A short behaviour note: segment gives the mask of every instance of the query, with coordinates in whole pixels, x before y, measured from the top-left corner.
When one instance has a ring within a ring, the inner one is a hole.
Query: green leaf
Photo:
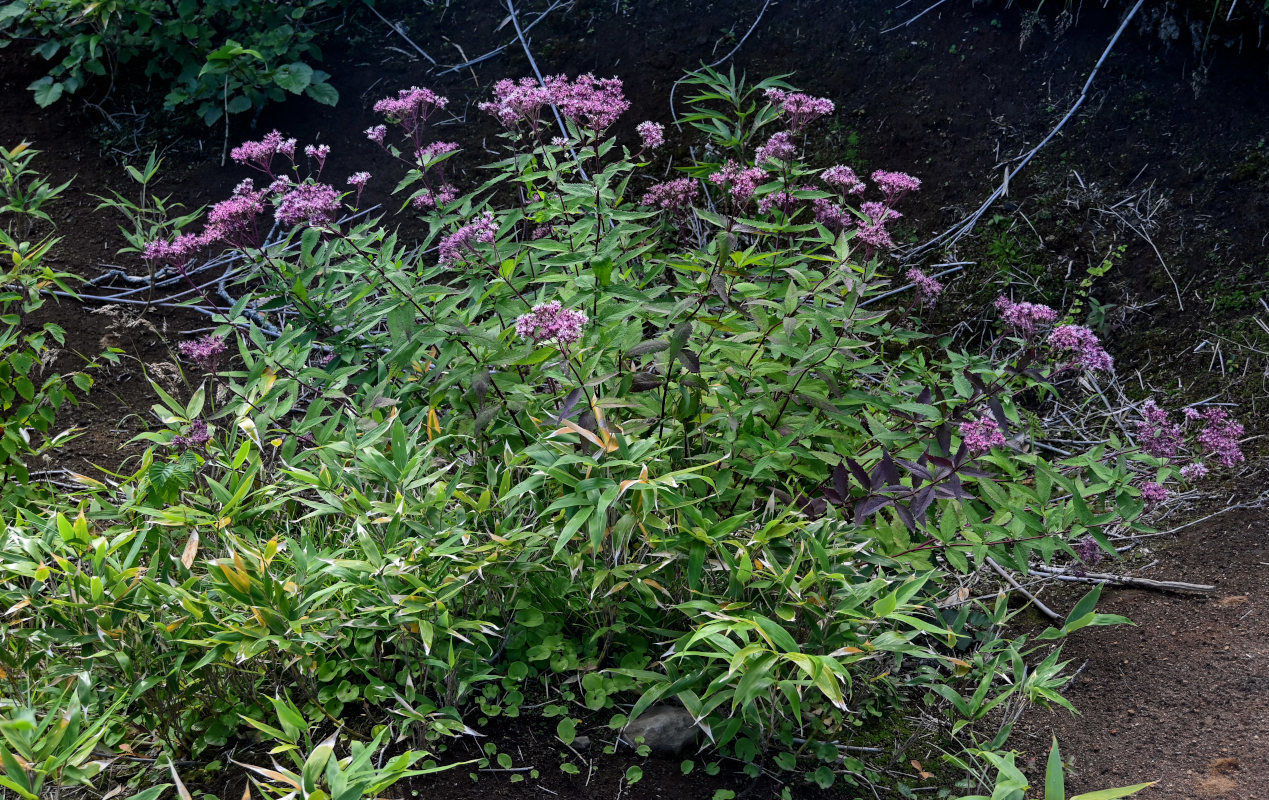
[[[251,99],[244,95],[237,95],[228,101],[225,106],[225,109],[229,114],[242,113],[251,109],[253,105]]]
[[[294,94],[300,94],[311,85],[314,71],[312,67],[302,62],[295,62],[278,67],[273,74],[273,81],[280,87]]]
[[[1070,799],[1072,800],[1116,800],[1136,793],[1157,783],[1153,781],[1131,786],[1107,789],[1079,795]]]
[[[31,83],[27,88],[33,92],[35,101],[41,108],[45,108],[54,103],[62,96],[64,89],[63,83],[54,81],[52,77],[46,76]]]
[[[637,766],[630,766],[625,773],[625,779],[628,785],[632,785],[639,782],[643,776],[643,772],[641,768]]]
[[[1045,784],[1045,800],[1065,800],[1065,778],[1058,745],[1056,737],[1053,737],[1051,748],[1046,767]]]
[[[337,104],[339,97],[338,91],[328,83],[312,83],[305,89],[304,94],[319,103],[324,105],[333,106]]]
[[[563,717],[557,724],[557,735],[562,742],[567,745],[571,745],[576,737],[576,721],[570,717]]]

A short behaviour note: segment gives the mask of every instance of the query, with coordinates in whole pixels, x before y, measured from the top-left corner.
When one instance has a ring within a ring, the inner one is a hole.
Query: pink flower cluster
[[[761,198],[758,205],[760,213],[767,213],[773,208],[777,208],[787,217],[791,217],[796,210],[801,200],[790,193],[785,191],[777,191]],[[813,190],[814,187],[803,187]]]
[[[385,115],[390,122],[401,125],[408,135],[414,139],[416,147],[420,146],[424,128],[428,119],[448,104],[448,99],[428,89],[416,87],[398,91],[397,97],[383,98],[375,103],[373,111]],[[367,133],[371,139],[382,143],[382,136],[379,132],[379,128],[372,128]],[[377,139],[370,132],[380,135]]]
[[[1006,439],[995,421],[985,418],[979,420],[961,423],[959,429],[964,444],[971,454],[978,455],[985,453],[997,446],[1002,446],[1006,444]]]
[[[249,181],[244,181],[236,187],[234,196],[214,205],[208,214],[207,221],[202,237],[206,243],[223,242],[234,247],[252,247],[258,245],[260,240],[257,222],[258,216],[264,212],[263,199],[268,190],[254,190]]]
[[[209,243],[202,237],[190,234],[180,234],[171,242],[164,240],[156,240],[149,243],[144,247],[142,257],[146,260],[157,264],[166,263],[183,273],[194,254]]]
[[[275,213],[277,221],[285,226],[293,226],[301,224],[320,225],[330,222],[334,219],[341,206],[339,193],[331,186],[324,184],[306,184],[297,185],[283,195]]]
[[[273,177],[272,162],[275,155],[282,155],[294,162],[296,142],[295,138],[285,139],[279,131],[275,130],[268,134],[260,141],[248,141],[231,150],[231,157],[235,162],[253,167]]]
[[[457,188],[447,183],[438,187],[435,192],[430,189],[426,188],[412,198],[410,202],[414,208],[422,210],[433,210],[439,206],[443,206],[454,201],[457,196]]]
[[[182,355],[188,358],[207,372],[214,372],[219,358],[226,350],[226,342],[224,338],[209,334],[199,339],[182,342],[177,346]]]
[[[854,224],[855,219],[846,209],[829,199],[825,198],[817,198],[812,201],[813,215],[816,221],[823,225],[835,234],[840,233]]]
[[[1244,426],[1229,417],[1228,412],[1221,408],[1213,407],[1202,413],[1201,418],[1206,425],[1198,435],[1198,443],[1222,465],[1228,468],[1236,465],[1245,459],[1241,449],[1240,438],[1244,433]]]
[[[710,182],[725,188],[736,202],[741,203],[747,201],[753,197],[759,185],[769,177],[765,171],[755,167],[749,168],[729,159],[720,172],[713,173],[709,177]]]
[[[554,341],[560,344],[573,344],[582,338],[583,329],[589,320],[585,313],[563,308],[559,301],[551,301],[546,303],[535,305],[530,312],[520,316],[515,321],[515,330],[518,337],[531,339],[535,343]]]
[[[1057,326],[1049,335],[1047,341],[1050,346],[1057,350],[1071,353],[1074,359],[1065,366],[1078,367],[1086,370],[1108,372],[1113,371],[1113,359],[1102,347],[1096,335],[1086,327],[1074,325]]]
[[[545,82],[552,102],[566,118],[580,126],[597,131],[605,130],[623,113],[629,108],[629,103],[624,96],[622,80],[615,78],[596,79],[592,73],[585,73],[571,82],[563,75],[546,78]]]
[[[858,228],[857,237],[871,249],[888,249],[894,247],[894,243],[886,226],[890,221],[903,217],[899,212],[882,203],[872,201],[861,204],[860,209],[865,218],[858,221]]]
[[[441,157],[458,150],[459,146],[457,143],[436,141],[422,148],[416,150],[415,155],[416,160],[425,164],[432,162]]]
[[[642,148],[645,150],[653,150],[661,146],[664,142],[664,127],[659,123],[651,121],[645,121],[636,126],[636,130],[640,137],[642,142]]]
[[[464,258],[465,252],[474,250],[476,243],[494,243],[497,234],[498,226],[492,212],[486,210],[481,217],[461,227],[456,231],[443,239],[439,246],[439,264],[447,266],[455,264]]]
[[[755,157],[756,163],[760,164],[770,161],[787,162],[793,159],[796,154],[796,147],[792,140],[792,134],[786,130],[775,134],[761,147],[756,152]]]
[[[1148,506],[1154,506],[1166,500],[1169,495],[1168,489],[1160,483],[1152,482],[1145,482],[1140,486],[1141,496],[1146,502]]]
[[[318,175],[322,171],[326,160],[330,153],[330,149],[329,145],[306,145],[305,150],[306,156],[316,161],[318,165]]]
[[[858,195],[863,194],[866,189],[866,185],[849,166],[837,165],[823,171],[821,178],[829,187],[844,195],[854,194]]]
[[[825,98],[819,98],[801,93],[792,93],[774,88],[765,90],[765,97],[771,104],[778,107],[788,120],[790,126],[795,132],[803,129],[819,117],[833,113],[835,109],[833,102]]]
[[[919,179],[905,173],[877,170],[871,175],[872,179],[882,193],[886,203],[892,205],[908,193],[919,190],[921,183]]]
[[[1023,338],[1028,338],[1034,334],[1038,326],[1053,323],[1057,318],[1057,312],[1048,306],[1026,302],[1016,303],[1001,295],[995,302],[995,306],[1005,323],[1016,330]]]
[[[935,279],[928,276],[922,271],[912,267],[906,273],[905,277],[915,288],[916,296],[919,302],[926,305],[933,304],[937,299],[944,289],[944,285]]]
[[[690,178],[681,178],[653,185],[644,195],[641,201],[643,205],[655,206],[676,213],[680,213],[691,207],[699,193],[699,187],[696,181]]]
[[[210,439],[210,434],[207,424],[204,420],[198,419],[191,423],[188,435],[178,435],[174,437],[173,442],[176,446],[183,448],[196,447],[200,447],[206,444]]]
[[[493,87],[494,101],[479,103],[479,109],[494,116],[501,124],[510,129],[522,123],[527,123],[530,130],[536,130],[540,117],[542,106],[551,103],[551,95],[549,90],[530,78],[521,78],[518,82],[507,79],[499,80]]]
[[[385,142],[387,130],[386,125],[380,124],[368,128],[364,133],[369,140],[382,146]]]
[[[1160,407],[1151,398],[1142,405],[1142,419],[1137,426],[1137,441],[1143,452],[1156,457],[1171,459],[1177,456],[1183,447],[1184,435],[1182,426],[1169,420],[1167,411]]]

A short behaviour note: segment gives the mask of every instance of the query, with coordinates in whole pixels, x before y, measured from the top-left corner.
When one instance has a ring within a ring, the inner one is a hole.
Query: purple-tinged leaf
[[[901,503],[896,502],[893,507],[899,519],[903,522],[910,532],[914,532],[916,529],[915,519],[911,511],[908,507]]]
[[[849,493],[848,475],[846,469],[840,462],[833,470],[831,476],[835,492],[842,500],[838,500],[839,504]]]
[[[874,495],[861,500],[855,507],[855,520],[856,524],[862,524],[866,519],[894,502],[893,498]]]

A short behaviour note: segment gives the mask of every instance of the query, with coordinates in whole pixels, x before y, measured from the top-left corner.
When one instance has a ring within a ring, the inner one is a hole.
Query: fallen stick
[[[1012,586],[1014,590],[1018,591],[1032,603],[1037,610],[1055,622],[1061,622],[1062,618],[1021,585],[991,557],[986,557],[986,563],[990,566]]]
[[[1054,579],[1071,582],[1094,583],[1105,583],[1127,587],[1167,591],[1198,593],[1209,593],[1215,590],[1216,586],[1172,581],[1162,581],[1103,573],[1086,573],[1082,575],[1069,574],[1067,569],[1038,565],[1031,568]]]

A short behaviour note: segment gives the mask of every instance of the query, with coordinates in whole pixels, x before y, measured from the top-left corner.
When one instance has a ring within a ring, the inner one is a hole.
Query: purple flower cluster
[[[386,125],[380,124],[368,128],[364,133],[369,140],[382,146],[386,138],[387,129]]]
[[[493,87],[494,101],[479,103],[479,109],[492,115],[507,128],[513,128],[522,123],[527,123],[530,130],[536,130],[543,105],[551,103],[551,95],[549,90],[530,78],[521,78],[518,82],[507,79],[499,80]]]
[[[791,93],[775,88],[765,91],[765,97],[772,105],[777,106],[786,117],[791,128],[798,133],[819,117],[833,113],[835,109],[833,102],[825,98],[819,98],[801,93]]]
[[[552,301],[535,305],[530,312],[520,316],[515,321],[515,330],[518,337],[531,339],[535,343],[554,341],[560,344],[573,344],[581,339],[584,326],[590,321],[585,313],[563,308],[559,301]]]
[[[410,202],[414,208],[422,210],[432,210],[452,202],[457,196],[457,190],[453,185],[446,183],[438,187],[436,191],[426,188],[412,198]]]
[[[905,173],[877,170],[871,175],[872,179],[882,193],[887,205],[892,205],[908,193],[919,190],[921,184],[920,180]]]
[[[906,273],[905,277],[915,288],[917,300],[924,305],[929,305],[935,302],[944,289],[944,285],[935,279],[928,276],[922,271],[912,267]]]
[[[1198,435],[1198,441],[1208,454],[1225,467],[1233,467],[1244,460],[1239,439],[1244,433],[1244,426],[1229,417],[1228,413],[1223,408],[1211,408],[1202,413],[1201,418],[1206,426]]]
[[[174,437],[173,442],[176,446],[183,448],[196,447],[200,447],[206,444],[210,439],[210,435],[207,423],[202,419],[192,421],[188,435],[178,435]]]
[[[858,195],[863,194],[866,189],[866,185],[849,166],[837,165],[827,168],[821,175],[821,179],[831,188],[842,194],[843,196],[853,194]]]
[[[1154,506],[1165,501],[1169,495],[1168,489],[1161,484],[1153,482],[1144,482],[1140,488],[1142,498],[1145,500],[1148,506]]]
[[[333,220],[340,208],[340,195],[333,187],[326,184],[299,184],[283,195],[275,213],[278,222],[286,226],[305,224],[312,226],[325,224]]]
[[[1016,330],[1023,338],[1028,338],[1034,334],[1038,326],[1050,324],[1057,319],[1057,312],[1048,306],[1026,302],[1016,303],[1001,295],[995,302],[995,306],[1005,323]]]
[[[755,159],[758,165],[769,161],[784,162],[792,161],[796,153],[796,147],[792,140],[792,134],[786,130],[775,134],[762,146],[756,152]]]
[[[234,247],[252,247],[258,245],[260,240],[257,222],[258,216],[264,212],[263,199],[268,190],[253,190],[246,181],[238,185],[232,197],[214,205],[208,214],[206,226],[202,235],[203,240],[209,244],[215,242],[223,242]]]
[[[412,86],[410,89],[400,90],[395,98],[383,98],[375,103],[373,111],[385,115],[390,122],[401,126],[414,141],[416,148],[421,145],[422,136],[427,120],[448,104],[448,99],[430,90]],[[367,135],[373,140],[382,144],[383,134],[377,127],[367,131]]]
[[[1078,367],[1086,370],[1108,372],[1113,371],[1113,359],[1102,347],[1096,335],[1086,327],[1074,325],[1062,325],[1054,329],[1049,335],[1047,341],[1050,346],[1057,350],[1071,353],[1074,359],[1065,366]]]
[[[453,152],[457,151],[459,147],[458,143],[437,141],[415,151],[415,159],[425,164],[429,164],[439,158]]]
[[[226,342],[224,338],[209,334],[201,338],[179,343],[178,348],[182,355],[191,360],[205,371],[214,373],[220,356],[226,351]]]
[[[860,204],[860,209],[865,218],[857,222],[858,228],[857,237],[871,249],[876,250],[893,248],[894,243],[886,226],[892,220],[901,218],[901,213],[882,203],[873,201]]]
[[[835,234],[840,233],[854,224],[855,219],[848,211],[838,204],[826,198],[817,198],[812,201],[813,214],[816,221],[823,225]]]
[[[765,171],[755,167],[749,168],[729,159],[720,172],[713,173],[709,177],[710,182],[725,188],[736,202],[741,203],[747,201],[753,197],[759,185],[769,177]]]
[[[1171,459],[1177,456],[1182,449],[1184,436],[1182,426],[1169,420],[1167,411],[1160,407],[1152,400],[1147,400],[1142,407],[1142,419],[1137,426],[1137,441],[1143,452],[1156,457]]]
[[[664,142],[664,126],[659,123],[651,121],[645,121],[636,126],[636,130],[641,138],[643,150],[653,150],[661,146]]]
[[[1090,535],[1086,535],[1077,542],[1073,548],[1084,566],[1093,566],[1102,560],[1104,553],[1097,541]]]
[[[324,144],[322,145],[306,145],[305,150],[306,156],[316,161],[318,165],[318,174],[320,174],[330,153],[330,147]]]
[[[690,178],[681,178],[657,184],[649,188],[640,201],[644,205],[654,206],[678,214],[691,207],[699,193],[699,187],[696,181]]]
[[[294,163],[294,154],[297,141],[293,138],[285,139],[279,131],[275,130],[268,134],[260,141],[248,141],[231,150],[231,157],[235,162],[253,167],[273,177],[272,162],[275,155],[283,155]]]
[[[350,175],[347,179],[347,183],[356,190],[356,194],[355,205],[359,204],[361,196],[371,177],[370,173],[365,171],[360,171]]]
[[[1189,482],[1194,482],[1206,476],[1210,470],[1203,464],[1198,462],[1194,462],[1183,466],[1180,471],[1182,478]]]
[[[1002,446],[1006,444],[1006,440],[998,425],[993,420],[984,418],[974,421],[964,422],[959,425],[959,430],[964,444],[971,454],[976,455],[985,453],[997,446]]]
[[[791,217],[796,210],[801,200],[790,193],[785,191],[779,191],[767,195],[759,200],[759,211],[766,214],[773,208],[777,208],[787,217]],[[814,187],[803,187],[812,189]]]
[[[443,239],[439,246],[439,264],[447,266],[455,264],[464,258],[464,252],[474,250],[476,243],[494,243],[497,233],[498,225],[491,211],[485,211],[480,218],[461,227],[456,231]]]
[[[143,250],[143,258],[155,264],[168,264],[180,272],[184,272],[190,260],[197,251],[209,243],[202,237],[189,234],[178,235],[171,243],[165,240],[156,240],[146,244]]]
[[[552,103],[557,106],[561,114],[577,125],[597,131],[605,130],[623,113],[629,108],[629,103],[624,96],[622,80],[615,78],[597,79],[589,72],[570,82],[566,76],[562,75],[547,78],[545,82]]]

